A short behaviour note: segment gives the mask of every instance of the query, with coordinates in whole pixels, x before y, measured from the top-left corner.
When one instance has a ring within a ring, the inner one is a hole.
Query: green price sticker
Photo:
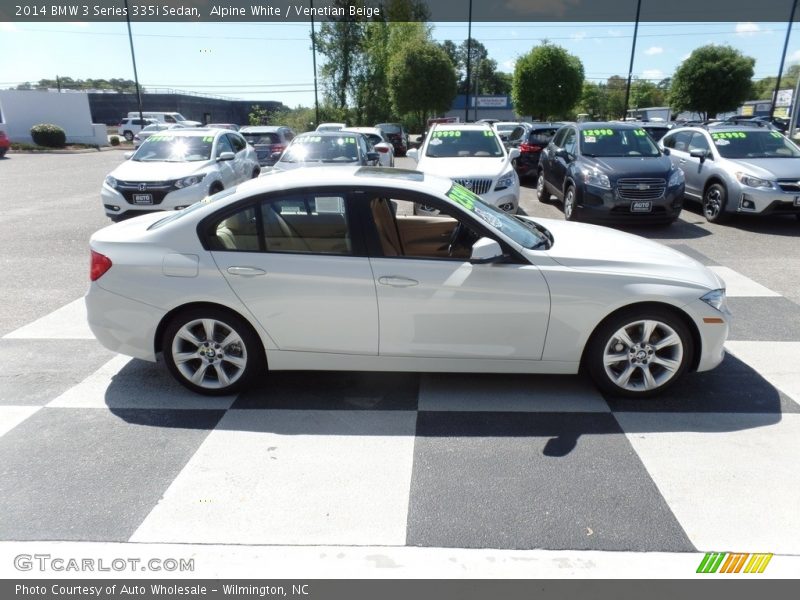
[[[494,137],[494,133],[491,131],[484,131],[483,133],[485,137]]]
[[[747,137],[747,134],[743,132],[723,132],[719,133],[712,133],[712,139],[716,140],[720,139],[724,139],[728,140],[733,139],[743,139]]]
[[[434,132],[432,137],[436,138],[461,137],[461,131],[455,130],[449,131],[438,131]]]
[[[213,136],[204,136],[202,140],[204,142],[206,142],[213,143],[214,139]]]
[[[641,137],[645,136],[648,134],[642,129],[637,129],[635,130],[634,131],[634,135]]]
[[[466,188],[458,184],[454,184],[448,192],[447,195],[450,199],[456,202],[468,210],[473,211],[475,206],[474,199],[476,196]]]
[[[583,133],[584,138],[589,137],[610,136],[614,134],[613,130],[609,129],[593,129],[591,130],[584,130]]]

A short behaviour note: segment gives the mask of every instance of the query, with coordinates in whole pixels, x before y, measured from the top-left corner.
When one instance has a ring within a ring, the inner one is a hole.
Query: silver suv
[[[704,215],[709,222],[720,223],[737,214],[795,214],[800,220],[800,148],[778,132],[769,128],[742,124],[701,127],[688,127],[671,130],[659,143],[660,147],[668,149],[674,165],[683,170],[685,177],[685,193],[688,198],[701,202]]]

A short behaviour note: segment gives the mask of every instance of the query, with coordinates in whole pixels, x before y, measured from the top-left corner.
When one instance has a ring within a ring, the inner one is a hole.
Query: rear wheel
[[[261,344],[252,328],[241,317],[223,310],[209,307],[189,310],[179,314],[172,319],[165,330],[162,349],[167,367],[175,379],[190,390],[206,395],[224,395],[237,392],[251,382],[256,373],[262,370],[265,363]]]
[[[123,133],[123,137],[129,142],[131,142],[133,140],[134,136],[134,134],[130,131],[124,131]]]
[[[704,215],[708,222],[715,223],[722,223],[730,220],[730,214],[726,212],[727,196],[726,188],[721,183],[714,183],[705,190],[702,202],[702,207]]]
[[[539,170],[537,178],[536,191],[537,198],[540,202],[545,203],[549,203],[551,196],[547,190],[545,186],[544,177],[543,171]]]
[[[586,362],[589,372],[600,389],[611,394],[634,398],[648,397],[660,393],[676,382],[687,369],[693,355],[693,342],[690,332],[682,320],[670,311],[656,307],[629,310],[620,314],[603,324],[593,335],[587,349]]]

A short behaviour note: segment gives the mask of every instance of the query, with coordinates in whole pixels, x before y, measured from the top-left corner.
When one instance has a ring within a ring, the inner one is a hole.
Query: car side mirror
[[[701,162],[702,163],[708,156],[707,150],[703,149],[697,149],[690,152],[690,156],[695,158],[699,158]]]
[[[517,159],[520,155],[520,150],[516,147],[509,149],[509,160],[513,160]]]
[[[669,156],[670,154],[670,149],[668,148],[661,148],[662,153],[666,156]]]
[[[123,156],[125,160],[127,160],[131,159],[134,154],[134,152],[125,152]]]
[[[378,162],[380,158],[380,154],[377,152],[367,152],[366,154],[366,158],[368,162]]]
[[[501,261],[504,257],[502,249],[498,242],[488,237],[482,237],[473,244],[470,259],[470,263],[475,264],[486,264]]]
[[[566,149],[562,148],[558,148],[555,152],[556,156],[564,159],[565,160],[569,160],[569,154]]]
[[[232,152],[223,152],[218,156],[217,161],[227,161],[234,160],[236,155]]]
[[[407,157],[415,161],[416,162],[418,162],[419,158],[419,150],[415,148],[411,149],[409,149],[406,154]]]

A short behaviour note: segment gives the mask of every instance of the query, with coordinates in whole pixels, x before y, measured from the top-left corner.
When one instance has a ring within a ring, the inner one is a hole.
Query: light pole
[[[313,0],[310,0],[311,14],[312,47],[312,58],[313,64],[314,86],[315,110],[315,127],[319,125],[320,117],[319,113],[318,90],[317,70],[316,61],[316,50],[315,27],[313,4]]]
[[[141,92],[139,84],[136,64],[134,47],[132,37],[130,18],[130,12],[127,0],[124,0],[127,26],[130,48],[133,67],[135,84],[137,96],[137,102],[140,121],[143,121]]]
[[[469,0],[468,32],[467,47],[466,81],[465,92],[466,92],[465,99],[465,122],[469,120],[469,106],[471,77],[471,42],[472,6],[472,0]]]
[[[791,31],[798,0],[793,0],[792,7],[787,28],[780,64],[776,80],[776,83],[770,107],[769,117],[770,121],[773,117],[776,103],[781,81],[783,69]],[[796,102],[795,98],[792,103]]]

